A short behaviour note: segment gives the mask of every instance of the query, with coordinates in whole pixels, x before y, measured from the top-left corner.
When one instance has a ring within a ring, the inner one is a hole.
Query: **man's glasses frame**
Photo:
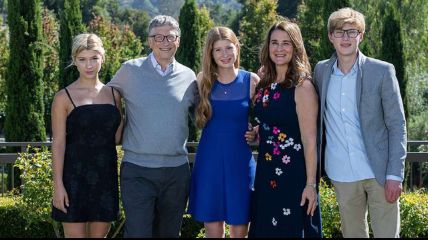
[[[165,35],[167,36],[160,34],[157,34],[149,36],[149,37],[153,38],[155,42],[162,42],[166,39],[169,42],[174,42],[180,37],[177,35]]]
[[[362,32],[357,29],[349,29],[345,30],[339,29],[337,29],[333,31],[332,34],[335,38],[342,38],[346,35],[345,34],[350,38],[355,38]]]

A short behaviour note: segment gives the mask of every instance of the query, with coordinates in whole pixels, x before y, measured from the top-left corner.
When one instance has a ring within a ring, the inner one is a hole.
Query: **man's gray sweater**
[[[150,58],[140,58],[126,61],[108,84],[120,92],[125,102],[126,118],[122,145],[125,153],[123,160],[140,166],[153,168],[162,167],[175,167],[188,162],[186,146],[188,134],[188,119],[189,109],[195,105],[197,93],[196,77],[194,72],[189,68],[175,61],[173,71],[165,76],[161,76],[154,68]]]

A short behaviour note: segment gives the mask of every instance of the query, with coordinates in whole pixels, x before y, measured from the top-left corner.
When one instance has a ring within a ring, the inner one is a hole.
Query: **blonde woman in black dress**
[[[79,73],[79,78],[56,94],[52,106],[52,123],[53,141],[52,146],[54,189],[53,199],[52,218],[57,221],[62,222],[65,237],[105,237],[110,229],[111,222],[117,219],[119,211],[116,144],[120,141],[122,126],[122,115],[120,111],[120,94],[112,88],[104,85],[99,79],[98,74],[104,61],[105,50],[99,37],[93,34],[80,34],[74,38],[72,50],[72,65],[76,66]]]

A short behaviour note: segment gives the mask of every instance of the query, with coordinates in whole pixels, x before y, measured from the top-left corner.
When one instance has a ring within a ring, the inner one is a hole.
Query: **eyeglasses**
[[[166,38],[168,42],[175,42],[179,36],[175,35],[166,35],[166,36],[161,34],[158,34],[154,35],[148,36],[154,38],[155,42],[163,42]]]
[[[343,38],[345,34],[350,38],[356,38],[361,32],[359,30],[355,29],[341,30],[338,29],[333,31],[333,36],[336,38]]]

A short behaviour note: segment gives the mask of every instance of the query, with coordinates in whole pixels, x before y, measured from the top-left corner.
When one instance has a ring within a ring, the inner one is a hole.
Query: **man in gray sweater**
[[[124,237],[179,237],[182,218],[186,206],[189,189],[190,173],[187,156],[186,143],[188,135],[188,119],[189,109],[196,104],[197,93],[196,76],[192,70],[176,61],[174,57],[180,42],[180,29],[177,21],[169,16],[155,16],[149,24],[149,43],[152,53],[147,57],[130,60],[124,63],[113,78],[108,84],[120,92],[125,102],[126,118],[123,140],[124,157],[121,167],[121,194],[126,217]]]

